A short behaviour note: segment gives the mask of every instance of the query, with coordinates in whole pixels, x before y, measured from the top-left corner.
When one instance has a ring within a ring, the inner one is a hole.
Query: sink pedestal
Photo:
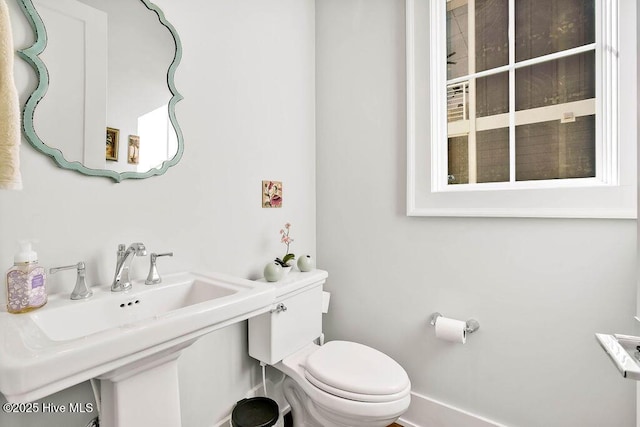
[[[177,360],[182,350],[193,342],[182,344],[178,350],[174,348],[167,354],[157,354],[153,356],[114,370],[98,377],[101,381],[101,402],[100,427],[127,427],[136,426],[177,427],[181,426],[180,402]]]

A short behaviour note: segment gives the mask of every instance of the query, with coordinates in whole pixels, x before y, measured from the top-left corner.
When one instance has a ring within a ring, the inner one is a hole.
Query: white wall
[[[112,277],[117,243],[142,240],[150,251],[174,250],[175,256],[159,265],[162,272],[196,269],[216,270],[246,277],[259,277],[263,264],[281,250],[277,232],[285,221],[292,221],[295,252],[316,252],[316,179],[317,183],[318,266],[329,270],[333,304],[325,323],[329,337],[353,339],[376,346],[396,358],[408,370],[415,391],[479,415],[514,426],[634,426],[634,383],[621,379],[592,336],[595,331],[637,333],[631,319],[635,311],[635,222],[625,221],[406,218],[405,214],[404,5],[403,0],[319,0],[316,5],[317,66],[314,71],[314,4],[309,0],[191,0],[184,2],[156,0],[183,39],[184,59],[177,73],[177,87],[185,97],[176,110],[186,138],[183,162],[160,177],[117,184],[59,169],[25,142],[21,152],[24,192],[0,192],[0,261],[11,265],[15,239],[35,236],[40,259],[47,267],[86,260],[90,283],[108,284]],[[184,427],[210,426],[259,380],[257,366],[246,354],[244,324],[213,333],[185,351],[180,360]],[[435,310],[457,318],[477,317],[482,327],[463,347],[435,341],[426,319]],[[284,180],[285,204],[281,210],[260,210],[260,179]],[[42,400],[59,403],[92,401],[87,383]],[[29,28],[15,2],[10,2],[17,48],[28,46]],[[34,84],[31,70],[16,58],[16,76],[23,102]],[[0,414],[0,426],[45,426],[44,418]],[[91,416],[47,416],[46,426],[84,426]],[[75,282],[72,272],[49,277],[51,291],[68,293]],[[314,80],[317,73],[317,179],[314,173]],[[147,260],[135,260],[134,276],[146,275]]]
[[[161,274],[191,269],[217,271],[250,278],[260,277],[265,263],[284,253],[278,231],[287,220],[292,223],[293,250],[300,253],[315,253],[315,186],[314,3],[310,0],[194,0],[184,1],[156,0],[170,22],[175,26],[183,42],[183,59],[176,76],[176,86],[186,99],[177,104],[177,116],[185,135],[185,152],[181,163],[162,176],[141,181],[131,180],[116,184],[107,179],[87,177],[55,167],[53,162],[23,141],[21,155],[24,192],[0,192],[0,261],[7,269],[12,263],[17,238],[36,237],[40,262],[47,267],[87,261],[89,284],[109,284],[112,278],[117,244],[143,241],[150,252],[172,250],[175,255],[158,263]],[[184,351],[179,363],[184,427],[207,427],[227,413],[232,405],[260,381],[257,364],[246,355],[246,323],[212,333]],[[84,426],[93,415],[14,416],[0,412],[0,426]],[[283,180],[284,186],[284,208],[261,209],[261,179]],[[17,49],[30,45],[30,29],[15,1],[9,1]],[[87,383],[42,400],[61,402],[88,402],[94,400]],[[16,56],[16,79],[23,103],[35,84],[32,71]],[[76,280],[71,272],[48,277],[51,292],[70,292]],[[143,278],[148,270],[148,257],[134,260],[134,277]]]
[[[324,323],[328,339],[352,339],[374,346],[393,356],[407,369],[415,392],[475,414],[510,426],[635,426],[635,382],[622,379],[593,336],[594,332],[638,333],[633,319],[636,301],[635,285],[636,222],[629,220],[597,220],[418,218],[405,216],[405,17],[404,0],[320,0],[316,2],[318,258],[330,274],[326,287],[332,292],[332,308]],[[436,340],[427,319],[434,310],[458,319],[477,318],[482,328],[462,346]]]

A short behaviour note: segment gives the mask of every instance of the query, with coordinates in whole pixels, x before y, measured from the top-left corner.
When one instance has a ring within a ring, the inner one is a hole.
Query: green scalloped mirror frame
[[[106,169],[96,169],[87,167],[78,161],[67,161],[60,150],[47,145],[37,134],[34,124],[34,115],[36,107],[45,95],[49,87],[49,74],[46,66],[39,56],[45,49],[47,45],[47,32],[43,21],[31,0],[19,0],[19,3],[31,26],[35,36],[35,41],[32,46],[18,51],[19,56],[32,66],[35,71],[38,81],[37,86],[26,102],[23,110],[22,121],[23,132],[28,142],[37,150],[51,157],[62,168],[76,171],[87,176],[107,177],[119,182],[125,179],[142,179],[157,175],[162,175],[171,167],[177,164],[183,155],[184,147],[183,136],[175,115],[175,104],[184,98],[176,89],[174,80],[175,72],[180,62],[182,55],[182,48],[180,39],[175,29],[166,19],[161,9],[154,4],[146,0],[135,0],[143,3],[148,9],[156,14],[161,24],[168,29],[175,43],[175,54],[167,72],[167,83],[171,96],[168,105],[168,114],[170,122],[176,133],[178,147],[174,157],[163,162],[159,168],[152,168],[145,172],[118,172]]]

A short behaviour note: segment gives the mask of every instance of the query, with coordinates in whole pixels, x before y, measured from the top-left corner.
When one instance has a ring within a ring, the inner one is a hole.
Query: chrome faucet
[[[132,287],[129,275],[129,270],[133,259],[135,255],[142,256],[146,255],[146,249],[143,243],[132,243],[125,251],[125,245],[121,244],[118,246],[117,259],[115,274],[111,288],[111,292],[118,292],[128,290]]]

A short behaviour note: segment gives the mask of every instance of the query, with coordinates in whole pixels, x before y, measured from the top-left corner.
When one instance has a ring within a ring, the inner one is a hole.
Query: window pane
[[[517,0],[515,4],[516,54],[516,61],[520,61],[589,44],[595,42],[595,13],[594,0]]]
[[[508,42],[508,0],[476,0],[475,5],[475,32],[476,72],[482,71],[508,64],[508,55],[509,51]]]
[[[481,117],[505,113],[509,111],[509,77],[508,72],[505,72],[476,79],[476,117]]]
[[[581,54],[575,55],[522,68],[516,70],[516,110],[528,109],[588,99],[595,98],[595,52],[590,51]]]
[[[448,184],[464,184],[468,183],[468,136],[460,136],[458,137],[452,137],[448,138]]]
[[[467,1],[454,0],[447,3],[447,78],[450,79],[469,74],[468,63],[468,22]]]
[[[476,139],[477,165],[477,183],[490,182],[508,182],[510,178],[509,159],[509,128],[502,128],[476,132]]]
[[[516,127],[516,181],[571,178],[595,177],[595,115],[577,117],[575,122],[562,124],[559,120],[525,125]]]

